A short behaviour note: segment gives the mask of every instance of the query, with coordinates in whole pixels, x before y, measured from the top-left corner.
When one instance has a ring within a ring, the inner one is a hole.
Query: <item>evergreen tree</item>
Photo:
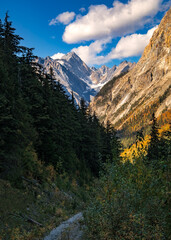
[[[72,106],[75,106],[75,100],[73,91],[72,90],[71,97],[71,102]]]
[[[18,74],[18,71],[16,70],[18,65],[18,56],[21,52],[22,54],[22,48],[23,47],[19,46],[20,42],[23,38],[22,38],[18,35],[15,34],[15,28],[12,27],[12,23],[9,19],[8,13],[7,12],[5,18],[4,22],[3,41],[4,60],[8,68],[9,74]]]
[[[145,162],[148,165],[152,165],[150,166],[156,167],[157,165],[157,163],[159,159],[159,136],[157,122],[157,118],[156,120],[155,115],[153,112],[152,117],[152,126],[150,136],[151,137],[150,142],[148,149],[148,151],[147,158]]]
[[[82,97],[80,103],[80,110],[84,117],[85,115],[86,117],[87,106],[85,101]]]
[[[1,19],[0,20],[0,52],[1,54],[0,55],[2,56],[3,50],[3,46],[4,38],[3,40],[4,35],[4,31],[3,26]]]
[[[143,130],[142,129],[138,131],[137,130],[136,137],[136,145],[137,143],[137,142],[142,141],[144,138],[143,134]]]
[[[110,121],[107,121],[106,128],[105,140],[104,145],[104,159],[108,159],[111,163],[115,158],[115,160],[119,158],[120,152],[121,147],[118,139],[116,135],[116,131],[115,130],[111,125]]]
[[[0,95],[2,100],[1,105],[1,115],[0,119],[1,135],[1,173],[3,176],[7,176],[11,179],[18,179],[19,175],[23,173],[24,175],[24,170],[27,163],[27,158],[24,158],[25,153],[28,151],[28,147],[32,145],[31,143],[34,136],[34,130],[31,125],[31,117],[28,112],[28,108],[20,90],[18,74],[19,58],[16,54],[18,53],[21,48],[19,46],[19,40],[22,40],[19,36],[14,34],[14,28],[12,28],[12,23],[8,21],[8,15],[7,13],[5,19],[4,28],[3,45],[1,45],[1,50],[3,54],[1,55],[0,72],[1,78],[0,91]],[[29,151],[34,151],[32,146]]]

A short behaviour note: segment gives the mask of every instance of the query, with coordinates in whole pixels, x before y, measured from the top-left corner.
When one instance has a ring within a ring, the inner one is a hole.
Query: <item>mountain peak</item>
[[[61,59],[68,61],[72,59],[73,60],[74,59],[80,62],[80,61],[83,62],[79,56],[73,51],[71,52],[70,52],[63,56]]]
[[[44,58],[44,60],[48,60],[52,61],[52,58],[49,56],[48,56]]]
[[[58,79],[64,87],[69,96],[73,90],[77,103],[83,97],[87,102],[91,100],[91,96],[95,96],[102,86],[110,80],[115,74],[119,74],[120,71],[124,71],[125,66],[119,68],[116,73],[117,67],[115,66],[111,68],[104,65],[97,69],[95,67],[89,68],[80,58],[76,53],[72,51],[64,55],[59,59],[53,59],[48,56],[44,59],[39,59],[38,62],[45,66],[46,72],[50,72],[50,67],[52,67],[54,71],[55,79]]]
[[[121,64],[127,64],[128,62],[129,61],[125,60],[120,63]]]
[[[91,70],[96,71],[97,69],[93,66],[92,68],[91,66]]]
[[[99,70],[100,70],[102,74],[104,74],[108,72],[109,68],[107,66],[103,65],[102,65]]]
[[[68,53],[64,56],[71,57],[78,57],[78,55],[73,51],[72,51]]]

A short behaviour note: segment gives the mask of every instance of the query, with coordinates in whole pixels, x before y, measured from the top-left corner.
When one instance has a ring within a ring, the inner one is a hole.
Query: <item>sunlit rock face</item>
[[[158,27],[155,31],[148,45],[147,45],[141,58],[134,68],[125,75],[109,82],[104,86],[93,100],[90,106],[91,110],[96,112],[101,121],[105,123],[108,119],[117,129],[122,129],[124,126],[137,118],[137,122],[143,118],[146,119],[144,114],[152,114],[152,110],[156,115],[158,117],[165,112],[169,112],[171,108],[171,96],[170,92],[171,78],[171,8],[166,14]]]

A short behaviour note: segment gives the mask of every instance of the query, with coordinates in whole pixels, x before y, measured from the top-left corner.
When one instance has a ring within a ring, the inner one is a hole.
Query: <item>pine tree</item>
[[[80,110],[83,115],[86,116],[87,106],[85,101],[82,97],[81,99],[80,104]]]
[[[21,40],[23,40],[23,38],[18,35],[15,34],[15,31],[16,29],[12,27],[12,23],[13,22],[9,21],[9,16],[7,11],[4,22],[4,49],[9,58],[10,55],[14,55],[14,54],[22,52],[22,48],[19,45]]]
[[[145,162],[148,165],[152,165],[150,166],[156,167],[157,165],[157,163],[159,159],[159,135],[158,131],[157,118],[156,120],[155,115],[153,112],[152,117],[152,126],[150,136],[151,137],[150,142],[148,149],[147,158]]]
[[[104,163],[107,159],[110,162],[115,162],[119,163],[120,160],[121,144],[117,136],[116,130],[112,126],[110,122],[111,121],[107,121],[106,128],[102,129],[102,133],[103,145],[102,143],[103,152],[102,150],[103,161]]]
[[[21,39],[19,36],[14,34],[15,29],[11,27],[13,23],[8,21],[8,15],[7,13],[5,19],[4,28],[1,49],[3,53],[1,56],[0,70],[1,80],[0,88],[1,106],[0,126],[1,130],[1,141],[0,145],[1,149],[1,167],[0,165],[2,175],[8,177],[8,178],[17,180],[21,174],[24,174],[24,170],[27,163],[27,158],[23,158],[26,152],[30,151],[34,151],[32,147],[28,151],[28,146],[32,145],[31,143],[34,138],[34,130],[31,125],[31,117],[28,112],[28,108],[24,99],[20,88],[19,79],[19,64],[20,66],[19,56],[15,54],[20,52],[19,42]]]
[[[3,26],[1,19],[0,20],[0,52],[1,54],[0,55],[2,56],[3,50],[3,46],[4,38],[3,40],[4,35],[4,31]]]

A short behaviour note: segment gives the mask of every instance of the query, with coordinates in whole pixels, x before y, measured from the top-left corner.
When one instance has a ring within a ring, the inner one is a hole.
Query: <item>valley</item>
[[[54,78],[62,84],[67,95],[71,97],[72,93],[77,104],[79,104],[82,97],[90,106],[89,108],[92,113],[95,112],[101,123],[106,124],[108,120],[119,132],[119,135],[126,139],[128,135],[132,135],[131,144],[135,139],[136,131],[143,130],[145,135],[150,131],[146,130],[151,117],[151,112],[156,112],[156,116],[160,121],[160,126],[170,122],[171,96],[170,90],[171,82],[171,54],[170,47],[171,41],[170,37],[171,33],[170,18],[170,12],[168,12],[151,39],[148,45],[147,45],[141,58],[137,64],[124,61],[118,66],[114,65],[111,69],[104,65],[98,69],[88,67],[73,51],[61,57],[61,59],[53,59],[49,57],[44,59],[38,58],[37,62],[42,65],[47,73],[49,73],[51,67],[53,70]],[[135,134],[130,133],[135,131]]]
[[[170,177],[171,141],[171,87],[171,7],[167,12],[154,32],[140,59],[136,64],[128,61],[122,61],[118,66],[108,67],[102,64],[100,68],[90,67],[73,51],[66,54],[55,54],[59,57],[34,57],[33,48],[24,47],[21,43],[22,38],[16,33],[7,11],[4,21],[0,21],[0,154],[0,240],[123,240],[165,240],[170,239],[170,197],[171,181]],[[89,7],[89,12],[102,10],[111,12],[114,7],[114,16],[119,9],[132,7],[140,1],[134,0],[127,3],[114,2],[113,7],[109,9],[103,5]],[[91,49],[92,43],[96,51],[102,48],[101,39],[77,49]],[[144,38],[141,34],[134,34],[123,38],[118,42],[129,39]],[[67,23],[66,15],[74,18],[74,13],[66,12],[62,23]],[[54,19],[49,24],[59,23],[59,17]],[[81,21],[80,14],[75,21]],[[70,26],[76,26],[74,21]],[[112,50],[116,55],[116,48]]]

